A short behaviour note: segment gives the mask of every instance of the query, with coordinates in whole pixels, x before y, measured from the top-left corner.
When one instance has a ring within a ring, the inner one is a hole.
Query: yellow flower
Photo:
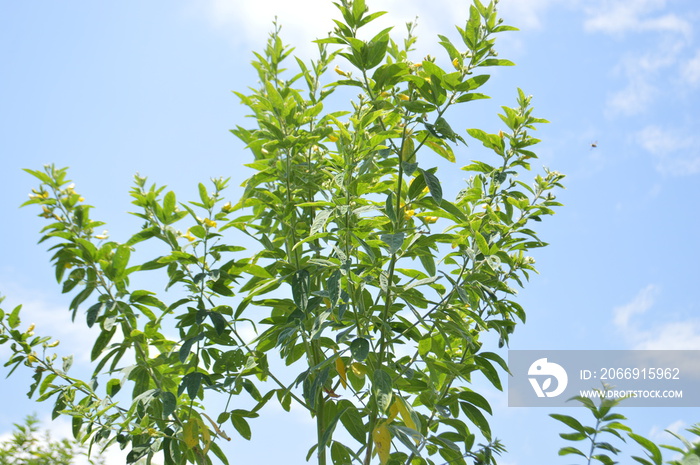
[[[229,202],[228,202],[222,207],[222,211],[226,212],[227,213],[231,211],[232,209],[233,208],[231,203]]]
[[[457,69],[460,69],[460,65],[459,60],[460,59],[456,58],[452,61],[452,65]]]
[[[329,136],[328,134],[328,139],[332,142],[336,142],[338,141],[338,137],[334,134],[330,134]]]
[[[410,100],[410,97],[408,95],[401,93],[396,96],[401,100],[406,101]]]
[[[415,216],[415,210],[406,210],[404,213],[404,219],[407,220],[408,220],[414,216]]]
[[[202,220],[203,224],[210,228],[215,228],[217,225],[217,223],[208,218],[205,218],[203,221]]]
[[[428,224],[432,224],[438,221],[438,217],[434,216],[427,216],[423,218],[426,223]]]
[[[26,360],[27,364],[27,365],[31,367],[33,363],[38,361],[38,359],[33,351],[32,353],[28,355]]]
[[[182,236],[182,237],[186,238],[189,242],[193,242],[196,238],[193,236],[192,235],[189,229],[188,229],[186,234]]]
[[[334,70],[338,74],[345,77],[348,77],[349,75],[348,73],[340,69],[339,66],[336,66]]]

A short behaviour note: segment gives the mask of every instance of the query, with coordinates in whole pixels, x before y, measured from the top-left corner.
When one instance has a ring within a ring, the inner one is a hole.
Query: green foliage
[[[595,426],[585,426],[576,419],[566,415],[555,414],[549,415],[567,426],[573,431],[560,434],[560,437],[578,446],[566,446],[559,450],[559,456],[574,455],[583,457],[588,465],[595,462],[599,462],[605,465],[620,463],[613,459],[622,452],[614,443],[626,442],[625,436],[631,439],[643,448],[645,457],[631,455],[633,460],[644,465],[688,465],[700,463],[700,441],[694,444],[679,435],[667,430],[667,432],[681,441],[686,449],[668,445],[658,445],[646,438],[633,432],[631,428],[623,423],[627,419],[624,415],[611,411],[625,400],[622,398],[608,398],[609,386],[604,386],[602,390],[596,390],[601,394],[600,401],[597,405],[589,398],[576,396],[571,399],[581,403],[593,416],[596,421]],[[681,460],[672,460],[664,462],[662,454],[662,447],[681,455]],[[686,430],[700,437],[700,424]],[[585,447],[577,445],[584,442]]]
[[[57,281],[74,297],[69,307],[75,320],[83,307],[86,325],[101,329],[90,354],[96,366],[89,383],[69,377],[70,358],[58,364],[50,340],[19,331],[19,309],[2,319],[0,338],[14,344],[9,366],[29,365],[36,370],[31,391],[40,401],[54,399],[54,415],[72,415],[75,436],[104,447],[115,443],[130,448],[128,463],[161,455],[164,464],[211,463],[213,457],[228,463],[218,444],[232,429],[248,440],[254,435],[254,421],[263,405],[276,400],[286,411],[294,401],[316,419],[318,437],[309,452],[321,464],[378,463],[437,464],[495,463],[504,446],[493,436],[486,415],[492,412],[487,400],[467,386],[477,373],[502,390],[498,369],[508,370],[504,360],[481,343],[483,333],[494,332],[503,347],[526,312],[512,297],[534,269],[530,250],[545,246],[530,225],[555,212],[555,195],[564,175],[546,170],[530,185],[519,178],[537,155],[529,149],[539,141],[529,133],[546,120],[532,116],[531,98],[519,89],[515,107],[503,107],[504,130],[493,133],[468,128],[467,133],[494,154],[495,166],[475,160],[463,168],[471,177],[453,198],[441,184],[434,155],[454,163],[466,143],[451,110],[487,96],[477,92],[488,80],[487,67],[513,65],[496,57],[495,34],[515,29],[501,24],[493,1],[487,5],[475,0],[465,25],[458,28],[461,45],[439,36],[448,65],[431,56],[415,62],[413,24],[401,45],[387,28],[365,41],[359,32],[383,13],[370,13],[363,0],[338,2],[341,18],[328,38],[318,40],[318,58],[309,62],[293,59],[276,25],[263,52],[252,62],[259,75],[260,88],[236,94],[251,113],[253,125],[232,130],[254,155],[243,195],[234,205],[222,197],[228,181],[214,178],[210,187],[200,184],[198,200],[179,203],[174,193],[137,176],[131,194],[143,227],[124,242],[111,241],[67,178],[66,169],[26,170],[42,183],[30,200],[50,222],[43,230],[42,241],[50,241]],[[169,294],[134,288],[135,276],[156,270],[167,275]],[[333,93],[349,87],[358,96],[342,111],[328,111]],[[226,400],[226,408],[213,418],[205,413],[205,399],[218,396]],[[270,360],[279,357],[296,375],[286,380]],[[246,253],[239,245],[242,233],[260,246]],[[344,428],[355,441],[344,444],[335,439],[336,430]],[[251,343],[243,331],[253,323],[258,335]],[[138,246],[140,255],[158,253],[143,262],[132,263]],[[327,82],[333,63],[339,79]],[[165,335],[174,327],[177,339]]]
[[[74,465],[76,457],[86,457],[92,465],[103,463],[103,457],[89,457],[86,451],[75,441],[65,439],[61,440],[53,440],[47,431],[40,435],[39,422],[35,416],[27,416],[22,424],[14,424],[15,428],[10,439],[0,443],[0,465]]]

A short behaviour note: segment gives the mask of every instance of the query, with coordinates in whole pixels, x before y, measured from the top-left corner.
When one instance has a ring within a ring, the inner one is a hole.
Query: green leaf
[[[370,347],[369,341],[364,338],[361,337],[354,339],[350,346],[350,350],[353,358],[358,361],[364,361],[367,357],[369,353]]]
[[[479,75],[471,78],[465,81],[456,87],[456,90],[461,92],[466,91],[471,91],[476,89],[480,87],[484,84],[490,79],[490,75]]]
[[[176,204],[176,196],[173,191],[169,191],[164,197],[163,204],[163,211],[166,217],[169,217],[174,211]]]
[[[340,282],[341,274],[340,270],[335,270],[326,282],[326,285],[328,293],[328,297],[330,302],[331,308],[335,308],[338,303],[340,298],[341,290]]]
[[[361,416],[356,407],[346,400],[341,400],[338,404],[339,409],[340,408],[350,407],[345,409],[343,414],[340,419],[344,427],[353,438],[362,443],[366,440],[366,428]]]
[[[100,355],[107,345],[108,345],[116,331],[117,327],[115,324],[111,329],[107,330],[103,330],[97,338],[91,352],[91,361],[95,361]]]
[[[246,440],[250,440],[252,436],[250,427],[247,421],[241,416],[232,412],[231,415],[230,420],[232,424],[238,433]]]
[[[385,212],[387,216],[392,222],[396,222],[397,217],[394,208],[394,198],[393,193],[390,192],[387,196],[387,198],[385,204]]]
[[[62,359],[63,362],[62,367],[63,372],[66,373],[69,371],[73,363],[73,355],[67,355],[69,356],[64,356]]]
[[[578,455],[585,457],[587,456],[584,453],[577,449],[569,446],[570,447],[565,447],[560,449],[558,455],[562,456],[567,455],[573,454]]]
[[[215,441],[212,441],[209,445],[210,449],[214,454],[223,464],[224,465],[229,465],[229,461],[227,456],[226,455]]]
[[[346,465],[352,463],[352,459],[348,448],[341,443],[334,440],[331,447],[331,459],[334,465]]]
[[[72,432],[73,436],[76,440],[80,438],[80,430],[83,422],[83,418],[77,415],[75,415],[72,419]]]
[[[695,453],[691,452],[681,458],[681,460],[680,465],[700,465],[700,456]]]
[[[309,272],[305,270],[299,270],[293,275],[291,284],[292,288],[293,299],[298,308],[303,312],[306,311],[309,298]]]
[[[405,235],[402,231],[401,233],[389,234],[385,234],[381,235],[381,240],[386,243],[389,247],[389,253],[394,254],[400,249],[403,243]]]
[[[322,434],[318,443],[318,448],[321,449],[325,448],[331,439],[334,431],[339,420],[344,413],[344,409],[340,409],[336,415],[328,422],[324,425],[325,429]],[[345,409],[351,408],[352,407],[346,406]]]
[[[476,392],[472,391],[464,391],[459,394],[460,399],[462,399],[484,410],[490,414],[493,414],[491,407],[487,400],[480,394]]]
[[[461,402],[460,405],[461,408],[467,417],[476,425],[487,440],[491,441],[491,432],[490,427],[488,421],[481,412],[481,411],[469,403],[465,402]]]
[[[627,435],[647,450],[649,454],[649,456],[653,461],[655,465],[661,465],[663,461],[661,452],[658,446],[654,443],[648,439],[644,437],[631,432]]]
[[[462,137],[455,133],[447,121],[443,117],[439,117],[435,122],[434,129],[443,137],[449,139],[454,142],[458,140],[464,142]]]
[[[190,354],[192,346],[196,343],[201,340],[205,337],[204,332],[197,335],[184,341],[179,351],[179,357],[180,363],[185,363]]]
[[[456,103],[461,103],[474,100],[485,99],[490,99],[490,96],[480,93],[475,93],[472,92],[461,95],[456,101]]]
[[[324,229],[327,222],[332,213],[332,210],[320,210],[316,215],[310,230],[309,234],[312,235],[316,234]]]
[[[160,233],[160,229],[156,226],[152,226],[144,229],[135,234],[127,241],[126,245],[129,246],[133,245],[137,243],[148,239],[155,236]]]
[[[163,410],[162,415],[166,418],[175,412],[177,405],[177,400],[176,396],[172,393],[167,391],[161,391],[159,395],[160,395]]]
[[[436,106],[432,104],[425,101],[419,100],[415,100],[411,101],[403,101],[399,104],[407,110],[414,113],[428,113],[436,110]]]
[[[455,218],[464,222],[468,221],[468,218],[464,212],[458,207],[448,201],[443,199],[439,207],[446,212],[454,216]]]
[[[501,382],[498,373],[491,363],[482,355],[473,357],[479,369],[484,375],[493,385],[493,386],[502,391],[503,390]]]
[[[432,173],[428,171],[419,168],[419,171],[422,173],[425,183],[428,187],[431,195],[436,204],[440,205],[442,201],[442,190],[440,182],[436,176]]]
[[[490,249],[485,239],[481,233],[477,231],[474,231],[474,239],[478,248],[481,253],[485,255],[489,255],[490,253]]]
[[[580,422],[574,418],[570,416],[558,414],[550,414],[550,418],[551,417],[561,422],[570,427],[579,433],[586,434],[586,430],[584,426]]]
[[[200,198],[202,202],[202,205],[207,209],[211,207],[211,200],[208,193],[205,185],[199,182],[198,186],[198,190]]]
[[[216,331],[218,335],[223,335],[226,329],[227,325],[227,321],[225,317],[221,314],[215,311],[209,312],[209,316]]]
[[[414,177],[409,186],[408,195],[409,199],[414,199],[418,197],[426,186],[425,177],[421,174]]]
[[[178,396],[186,391],[188,395],[191,399],[195,399],[199,391],[201,386],[204,379],[203,373],[197,372],[192,372],[184,376],[178,389]]]
[[[121,390],[121,380],[114,378],[109,380],[106,387],[106,391],[108,396],[113,397]]]
[[[92,327],[95,323],[99,315],[104,307],[106,307],[106,303],[102,302],[99,302],[89,307],[86,313],[86,323],[88,327]]]
[[[385,87],[393,86],[401,80],[402,75],[406,73],[409,67],[404,63],[390,63],[378,67],[373,74],[372,79],[375,84],[375,89],[380,92]]]
[[[123,276],[129,261],[131,251],[129,246],[125,245],[119,245],[116,250],[112,258],[110,277],[114,280],[120,280]]]
[[[436,276],[436,267],[433,255],[429,252],[425,253],[419,255],[419,258],[426,272],[431,276]]]
[[[11,329],[15,329],[16,328],[20,325],[21,321],[19,315],[20,311],[22,307],[20,304],[19,306],[15,307],[9,315],[7,321],[8,324]]]
[[[560,433],[559,436],[564,439],[570,441],[578,441],[585,440],[588,436],[585,434],[577,432],[573,433]]]
[[[379,368],[373,373],[373,392],[380,412],[383,413],[388,409],[391,403],[393,395],[392,381],[390,376],[383,369]]]

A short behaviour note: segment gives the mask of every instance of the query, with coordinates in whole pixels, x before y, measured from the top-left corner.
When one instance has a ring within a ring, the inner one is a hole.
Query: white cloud
[[[600,0],[586,4],[583,8],[586,18],[583,25],[586,32],[599,33],[621,38],[629,34],[634,34],[646,43],[650,42],[655,45],[626,54],[614,74],[622,75],[626,81],[626,85],[611,94],[607,100],[607,114],[611,116],[618,115],[631,116],[641,114],[649,110],[653,103],[675,86],[682,80],[691,83],[700,81],[700,54],[697,63],[691,62],[684,63],[683,56],[685,51],[691,43],[693,34],[693,21],[670,10],[667,0]]]
[[[666,129],[656,125],[649,125],[635,135],[635,139],[642,148],[653,156],[656,168],[660,173],[673,176],[691,175],[700,173],[700,136],[695,131],[679,129]]]
[[[648,438],[657,443],[661,443],[668,444],[672,436],[666,431],[670,431],[676,434],[682,434],[680,433],[683,428],[687,426],[685,422],[681,420],[677,420],[664,428],[663,427],[653,426],[648,434]]]
[[[312,41],[326,36],[335,26],[332,20],[341,17],[339,12],[330,0],[304,0],[298,3],[285,0],[259,0],[247,2],[236,0],[208,0],[204,2],[191,2],[187,14],[204,15],[215,28],[224,33],[237,45],[243,45],[259,50],[267,39],[275,16],[282,27],[281,35],[284,42],[296,46],[294,54],[303,57],[315,56],[316,46]],[[429,51],[434,51],[438,33],[454,39],[457,35],[454,25],[463,27],[468,16],[469,2],[456,2],[452,0],[433,0],[429,2],[422,0],[367,0],[370,11],[384,11],[389,12],[366,27],[365,33],[360,35],[366,38],[384,28],[393,26],[397,37],[405,37],[405,24],[418,18],[416,34],[418,34],[417,55],[420,59]],[[517,20],[517,27],[538,27],[541,22],[540,16],[549,5],[558,0],[508,0],[499,5],[502,12]]]
[[[557,0],[507,0],[499,3],[499,9],[503,16],[510,23],[520,29],[538,29],[542,28],[543,22],[543,18],[549,8],[550,8],[556,3],[561,3]]]
[[[21,324],[20,329],[25,330],[31,323],[35,325],[34,333],[38,336],[52,336],[52,341],[59,340],[61,344],[54,350],[61,355],[75,354],[76,361],[89,362],[90,358],[90,350],[99,330],[97,327],[87,328],[84,321],[84,310],[78,310],[75,323],[71,322],[71,314],[65,306],[55,304],[48,299],[41,296],[31,296],[19,289],[15,289],[10,293],[15,299],[22,301],[22,309],[20,313]],[[14,305],[7,305],[8,308],[14,308]]]
[[[642,350],[700,350],[700,321],[696,320],[689,320],[685,321],[681,321],[666,323],[647,331],[637,331],[631,335],[636,340],[635,349]]]
[[[627,116],[637,115],[646,112],[658,96],[662,93],[661,89],[665,77],[671,74],[668,70],[677,66],[685,45],[682,41],[669,39],[663,41],[657,48],[642,54],[629,54],[623,58],[614,73],[626,77],[627,85],[622,89],[612,94],[607,101],[607,112],[612,115],[621,114]]]
[[[283,29],[288,42],[301,43],[298,36],[302,36],[304,44],[316,38],[323,37],[325,33],[331,26],[329,19],[335,8],[331,2],[324,0],[305,0],[302,5],[298,2],[293,2],[282,0],[259,0],[253,1],[219,0],[209,0],[205,5],[207,16],[214,26],[222,30],[226,30],[231,32],[230,36],[238,41],[246,41],[259,44],[265,41],[268,34],[272,27],[272,21],[277,17],[279,23],[283,25]],[[197,8],[203,4],[197,3]]]
[[[630,344],[637,350],[700,350],[700,319],[689,319],[682,321],[669,321],[659,324],[653,324],[648,330],[640,326],[638,319],[632,318],[647,313],[654,305],[659,292],[658,287],[652,284],[645,287],[628,303],[613,309],[613,322],[617,329]]]
[[[585,10],[588,16],[584,23],[584,29],[589,32],[599,32],[619,36],[629,32],[666,32],[674,34],[679,34],[686,38],[690,37],[692,33],[692,26],[690,22],[674,14],[659,12],[665,8],[667,2],[663,0],[606,0],[588,5]]]
[[[620,328],[625,328],[628,326],[630,318],[635,315],[642,314],[648,311],[654,304],[655,297],[658,293],[658,288],[653,285],[648,285],[638,293],[633,300],[626,304],[613,309],[614,316],[613,323]]]
[[[657,92],[654,86],[644,78],[640,73],[630,79],[626,87],[614,93],[607,99],[606,106],[606,110],[608,114],[613,115],[621,114],[627,116],[636,115],[645,112],[653,100]]]
[[[686,62],[681,66],[681,77],[683,81],[691,85],[696,85],[700,84],[700,50],[697,50],[694,56]]]

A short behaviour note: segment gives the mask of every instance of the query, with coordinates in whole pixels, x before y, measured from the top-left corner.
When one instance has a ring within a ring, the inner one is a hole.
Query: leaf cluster
[[[42,241],[51,241],[52,261],[63,292],[76,294],[69,306],[74,320],[83,307],[87,326],[101,329],[90,353],[96,370],[88,383],[68,376],[70,357],[59,364],[49,338],[33,338],[18,330],[19,309],[4,318],[1,342],[12,341],[13,355],[8,365],[28,365],[36,370],[31,391],[40,400],[55,399],[54,415],[71,414],[75,436],[106,448],[113,443],[130,450],[129,463],[162,455],[164,464],[228,462],[219,445],[229,426],[247,440],[252,437],[251,421],[270,400],[289,410],[294,402],[316,420],[317,436],[307,458],[315,455],[319,464],[440,464],[493,463],[505,447],[493,436],[487,416],[493,413],[487,400],[468,386],[477,375],[502,390],[499,372],[509,370],[503,358],[480,341],[484,333],[496,333],[502,348],[526,314],[514,296],[535,269],[530,250],[545,246],[531,225],[554,213],[563,174],[545,169],[530,185],[519,178],[535,158],[533,129],[546,121],[532,115],[531,98],[519,89],[515,106],[502,108],[503,131],[466,130],[497,158],[493,165],[475,159],[462,168],[471,176],[455,197],[440,182],[435,155],[452,163],[466,144],[453,109],[488,96],[480,92],[489,79],[486,68],[513,64],[496,56],[495,34],[515,29],[501,23],[494,2],[474,1],[456,44],[440,35],[446,66],[435,57],[413,58],[413,24],[402,45],[394,41],[389,28],[364,41],[361,31],[384,13],[370,12],[363,0],[337,2],[340,17],[329,37],[318,40],[318,58],[307,62],[293,57],[276,24],[263,52],[254,54],[259,86],[237,96],[249,109],[253,125],[232,130],[252,154],[251,174],[237,203],[225,201],[226,179],[213,179],[210,188],[200,183],[198,200],[178,203],[176,194],[137,175],[131,194],[143,227],[124,242],[111,241],[67,178],[66,169],[26,170],[42,183],[26,204],[37,205],[50,223],[42,232]],[[166,293],[132,286],[139,274],[155,271],[167,277]],[[341,111],[329,111],[337,90],[349,88],[360,94]],[[205,399],[219,396],[226,407],[215,415],[206,414]],[[238,245],[243,234],[259,246],[250,252]],[[334,433],[343,428],[352,440],[341,442]],[[150,258],[134,264],[137,248]]]
[[[597,405],[591,398],[576,396],[571,399],[579,403],[588,410],[596,421],[594,426],[586,426],[572,416],[551,413],[551,417],[569,427],[573,431],[566,433],[560,433],[560,437],[575,444],[583,443],[589,446],[587,450],[580,446],[566,446],[559,450],[559,456],[572,455],[583,457],[588,465],[597,462],[607,465],[612,465],[620,462],[615,460],[622,451],[613,443],[626,442],[626,438],[630,438],[644,450],[645,456],[630,456],[633,460],[643,465],[688,465],[700,463],[700,442],[693,444],[685,438],[673,432],[665,430],[670,434],[681,441],[686,448],[668,445],[658,445],[647,438],[636,433],[624,423],[628,419],[623,415],[612,410],[621,404],[624,405],[624,398],[611,398],[608,394],[612,387],[604,385],[602,389],[596,390],[599,394],[600,401]],[[662,449],[670,450],[680,455],[681,459],[677,460],[663,461]],[[698,425],[686,430],[700,437],[700,429]]]

